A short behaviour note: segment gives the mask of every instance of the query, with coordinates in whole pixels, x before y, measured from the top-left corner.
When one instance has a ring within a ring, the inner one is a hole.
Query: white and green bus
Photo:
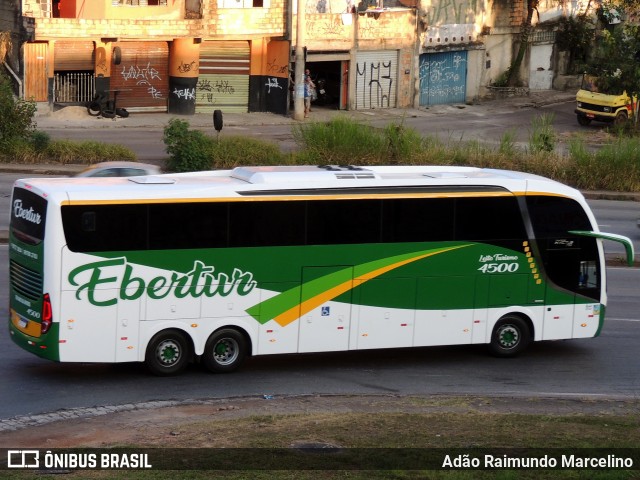
[[[37,178],[16,181],[13,191],[10,233],[10,335],[16,344],[35,355],[60,362],[145,362],[155,375],[174,375],[196,360],[215,373],[235,370],[248,355],[260,355],[486,343],[497,356],[516,355],[532,341],[595,337],[601,332],[607,302],[603,238],[623,242],[631,262],[634,250],[628,238],[600,232],[592,213],[580,192],[546,178],[517,172],[463,167],[411,166],[362,167],[240,167],[233,170],[123,178]]]

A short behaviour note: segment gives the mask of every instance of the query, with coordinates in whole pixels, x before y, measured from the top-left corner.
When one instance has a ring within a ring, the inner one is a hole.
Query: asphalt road
[[[161,400],[187,401],[191,399],[273,395],[324,394],[461,394],[556,397],[616,398],[636,399],[640,393],[640,364],[636,352],[639,339],[640,269],[610,268],[608,320],[599,338],[534,344],[522,356],[512,359],[499,359],[489,356],[483,346],[443,347],[261,357],[250,359],[240,371],[230,375],[211,375],[195,364],[181,377],[159,378],[149,375],[142,365],[56,364],[33,356],[13,345],[8,335],[0,335],[0,389],[4,401],[0,403],[0,421],[16,417],[68,409],[143,403]],[[517,141],[526,143],[532,116],[547,112],[556,115],[555,129],[560,132],[575,130],[576,126],[571,104],[558,104],[540,109],[505,110],[471,108],[406,118],[407,124],[426,134],[433,133],[452,140],[480,138],[497,142],[509,128],[517,128]],[[591,204],[602,229],[633,237],[637,251],[640,235],[634,221],[640,216],[640,203],[595,200]],[[140,161],[158,160],[164,152],[160,130],[151,128],[100,128],[100,140],[128,145],[137,152]],[[291,146],[290,125],[243,125],[239,124],[225,126],[225,135],[235,132],[272,139]],[[7,321],[8,302],[7,247],[0,244],[0,313],[0,320]],[[13,179],[25,174],[3,174],[0,178],[0,229],[8,224],[9,193]],[[95,139],[96,129],[63,127],[49,130],[54,138]],[[618,244],[606,243],[606,253],[617,253]],[[374,125],[385,119],[371,118]]]
[[[599,338],[533,344],[521,357],[510,359],[494,358],[488,354],[485,346],[438,347],[316,354],[265,356],[249,359],[240,371],[226,375],[212,375],[194,364],[182,376],[166,378],[152,377],[141,364],[104,365],[100,364],[57,364],[31,355],[14,345],[7,334],[0,336],[0,388],[3,400],[0,404],[0,420],[60,410],[110,405],[136,404],[161,400],[183,401],[208,398],[259,397],[267,395],[338,394],[439,394],[502,395],[526,397],[574,397],[635,399],[640,395],[640,360],[636,353],[640,339],[640,294],[640,269],[610,268],[609,273],[610,302],[607,322]],[[7,283],[7,245],[0,247],[0,312],[8,312]]]

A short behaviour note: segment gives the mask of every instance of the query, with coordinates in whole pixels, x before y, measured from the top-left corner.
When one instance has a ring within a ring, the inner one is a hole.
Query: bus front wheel
[[[529,328],[527,324],[522,318],[515,316],[507,316],[498,321],[493,331],[490,344],[490,349],[495,356],[506,357],[515,356],[525,349],[531,340],[531,336]]]
[[[228,328],[217,331],[212,334],[207,341],[202,359],[204,366],[210,371],[216,373],[227,373],[235,370],[240,366],[246,355],[247,344],[245,337],[237,330]]]
[[[154,374],[160,376],[166,376],[175,375],[183,371],[186,367],[188,363],[190,355],[189,343],[182,332],[175,330],[169,330],[157,334],[150,342],[146,351],[145,362],[150,371]]]

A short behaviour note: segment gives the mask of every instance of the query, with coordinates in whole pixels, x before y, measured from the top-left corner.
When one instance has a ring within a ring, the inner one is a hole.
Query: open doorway
[[[345,109],[347,101],[348,72],[346,68],[343,69],[343,61],[315,61],[306,63],[306,67],[310,70],[312,79],[316,85],[317,99],[312,102],[313,106],[318,108],[339,109]]]

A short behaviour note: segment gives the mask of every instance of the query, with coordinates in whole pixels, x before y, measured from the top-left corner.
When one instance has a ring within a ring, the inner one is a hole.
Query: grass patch
[[[357,122],[347,117],[337,117],[327,122],[308,122],[292,125],[292,135],[299,149],[288,156],[282,155],[274,144],[244,137],[225,137],[215,140],[198,131],[190,131],[187,123],[181,120],[173,120],[165,131],[165,141],[172,159],[168,169],[177,171],[228,168],[244,165],[269,165],[292,164],[328,165],[454,165],[522,171],[548,177],[579,189],[602,190],[629,192],[640,190],[640,138],[621,136],[612,144],[603,146],[595,152],[588,149],[584,139],[577,137],[570,140],[566,153],[561,154],[556,151],[558,137],[553,128],[554,115],[542,115],[533,119],[528,146],[520,149],[515,143],[516,133],[513,129],[504,133],[498,145],[494,146],[480,141],[465,141],[455,138],[443,139],[431,136],[422,136],[402,122],[389,124],[381,129]],[[200,163],[192,161],[196,156]]]
[[[92,164],[107,161],[135,161],[136,155],[132,150],[122,145],[91,141],[49,140],[46,135],[35,134],[29,140],[21,139],[15,139],[9,142],[4,142],[0,148],[0,163],[11,163],[34,164],[42,163],[69,164]]]

